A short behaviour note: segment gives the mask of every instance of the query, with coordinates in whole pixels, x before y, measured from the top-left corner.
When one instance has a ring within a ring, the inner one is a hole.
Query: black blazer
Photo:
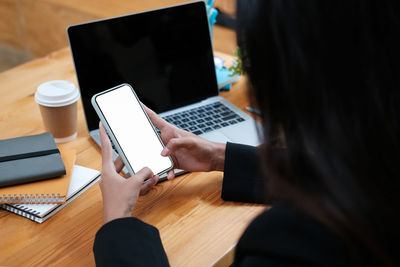
[[[234,266],[312,266],[316,265],[329,266],[354,266],[343,242],[334,234],[324,226],[312,218],[283,203],[278,203],[269,210],[258,216],[248,227],[238,243],[235,253]],[[106,224],[97,232],[93,249],[97,266],[167,266],[169,263],[161,242],[158,230],[134,217],[114,220]],[[228,143],[227,147],[222,192],[222,199],[229,201],[234,201],[264,203],[266,192],[258,161],[258,150],[252,147]]]

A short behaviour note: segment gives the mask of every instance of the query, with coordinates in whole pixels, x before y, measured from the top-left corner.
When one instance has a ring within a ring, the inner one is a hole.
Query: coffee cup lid
[[[54,80],[43,83],[39,85],[35,94],[35,101],[42,106],[55,107],[70,105],[78,100],[80,96],[79,91],[72,82],[61,80]]]

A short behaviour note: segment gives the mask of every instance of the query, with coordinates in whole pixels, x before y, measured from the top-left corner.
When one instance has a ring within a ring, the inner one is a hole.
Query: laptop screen
[[[87,124],[90,131],[98,128],[98,118],[90,102],[92,95],[123,83],[128,83],[132,85],[140,100],[149,107],[158,113],[182,106],[197,102],[208,97],[218,95],[218,91],[207,17],[204,1],[193,3],[98,21],[68,27],[68,34],[84,108]]]

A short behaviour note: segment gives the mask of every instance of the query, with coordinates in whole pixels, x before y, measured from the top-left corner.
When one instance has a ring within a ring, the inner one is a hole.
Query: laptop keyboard
[[[168,122],[173,124],[182,129],[193,133],[197,135],[215,130],[235,124],[245,121],[242,117],[220,102],[217,102],[181,112],[171,115],[163,117]]]

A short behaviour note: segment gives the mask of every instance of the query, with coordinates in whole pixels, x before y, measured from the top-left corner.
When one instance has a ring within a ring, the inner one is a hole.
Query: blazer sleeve
[[[260,157],[258,148],[250,146],[231,143],[227,143],[225,155],[224,175],[221,198],[227,201],[232,201],[252,203],[267,203],[266,187],[265,180],[263,176],[260,164]]]
[[[114,220],[102,226],[96,235],[93,248],[95,260],[97,266],[169,266],[168,259],[165,252],[160,238],[159,231],[154,227],[134,217],[124,218]]]

